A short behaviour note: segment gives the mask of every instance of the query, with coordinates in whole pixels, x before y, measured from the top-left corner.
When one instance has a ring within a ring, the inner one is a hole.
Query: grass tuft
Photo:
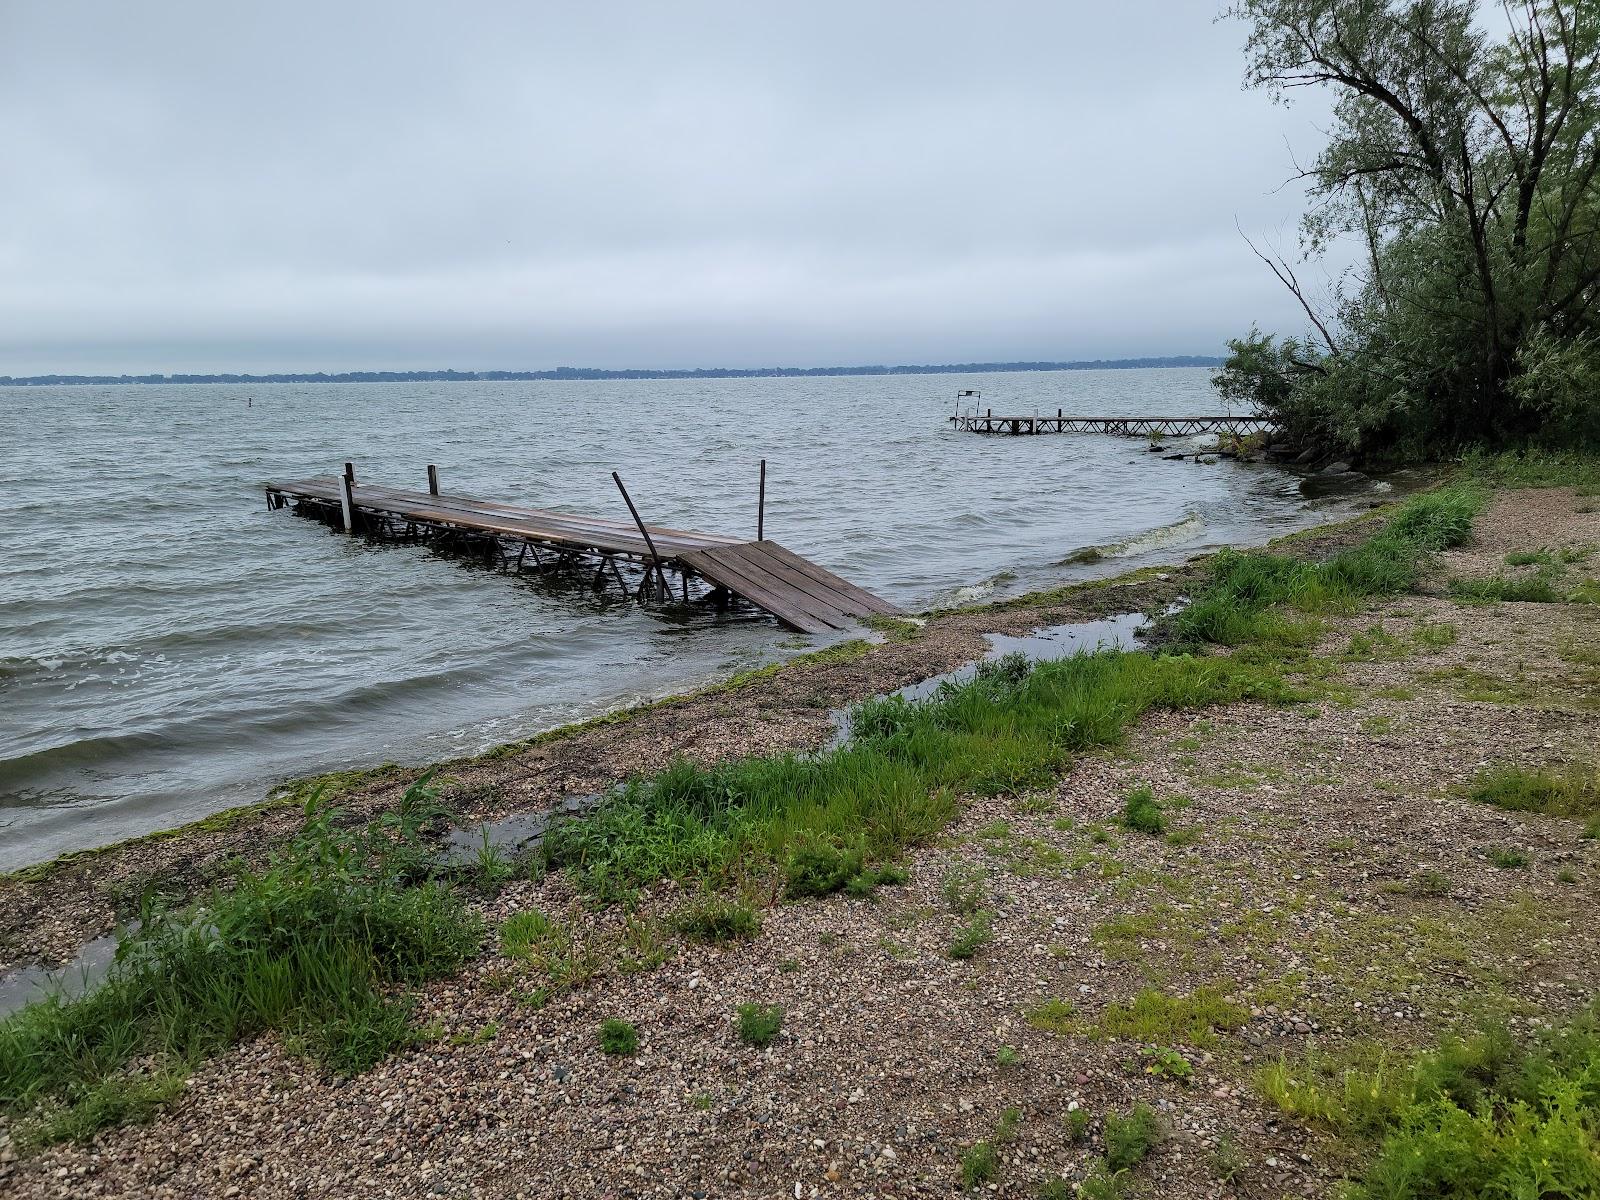
[[[1154,836],[1162,834],[1166,829],[1166,823],[1162,807],[1148,785],[1141,785],[1126,795],[1121,821],[1126,828]]]
[[[638,1032],[634,1025],[624,1020],[616,1018],[608,1018],[600,1026],[597,1035],[599,1047],[605,1054],[613,1056],[632,1056],[638,1049]]]
[[[33,1003],[0,1022],[0,1106],[25,1122],[33,1116],[42,1137],[77,1136],[118,1120],[141,1119],[175,1091],[172,1082],[197,1061],[267,1029],[281,1032],[287,1044],[340,1074],[353,1074],[419,1039],[407,986],[453,973],[478,952],[483,924],[432,872],[432,851],[423,834],[442,817],[426,778],[408,790],[397,808],[365,826],[349,827],[319,793],[306,800],[304,829],[259,872],[243,871],[189,908],[168,911],[145,904],[138,931],[124,936],[103,984],[72,1001],[55,997]],[[144,1074],[127,1074],[136,1061]]]
[[[751,1003],[738,1006],[737,1013],[739,1037],[745,1044],[764,1048],[775,1039],[782,1025],[786,1010],[781,1006]]]

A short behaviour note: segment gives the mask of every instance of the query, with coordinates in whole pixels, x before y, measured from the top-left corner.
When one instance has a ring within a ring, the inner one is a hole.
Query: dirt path
[[[1600,984],[1600,846],[1574,821],[1500,812],[1464,797],[1485,766],[1592,761],[1600,742],[1600,607],[1556,604],[1463,605],[1435,594],[1409,596],[1329,623],[1305,676],[1318,698],[1286,708],[1247,704],[1145,719],[1117,752],[1083,759],[1047,793],[971,803],[940,844],[909,854],[910,881],[867,901],[842,898],[772,907],[757,938],[725,948],[663,942],[664,964],[631,971],[627,952],[668,897],[650,896],[635,917],[583,910],[563,877],[514,884],[484,908],[491,921],[532,906],[563,917],[596,952],[596,978],[539,1008],[528,1000],[539,979],[528,967],[490,952],[464,977],[426,989],[424,1018],[440,1022],[440,1039],[341,1084],[265,1037],[202,1066],[177,1104],[156,1122],[0,1166],[0,1190],[14,1196],[451,1196],[952,1196],[961,1192],[961,1154],[1019,1110],[1014,1135],[1000,1145],[989,1195],[1034,1196],[1049,1178],[1080,1179],[1103,1149],[1097,1119],[1143,1100],[1161,1113],[1167,1136],[1135,1174],[1137,1196],[1331,1196],[1348,1162],[1338,1144],[1284,1117],[1254,1083],[1262,1064],[1371,1040],[1396,1049],[1430,1044],[1466,1015],[1492,1011],[1527,1029],[1586,1004]],[[1068,618],[1066,609],[946,619],[921,642],[783,680],[775,690],[695,701],[726,706],[717,742],[650,742],[682,728],[683,708],[593,736],[626,739],[642,768],[678,749],[715,756],[819,740],[825,707],[968,657],[997,618],[1015,630]],[[1562,490],[1503,494],[1480,521],[1474,544],[1445,556],[1441,577],[1503,573],[1506,551],[1600,544],[1600,518]],[[600,783],[618,764],[579,773],[583,747],[545,747],[484,769],[507,805],[528,789]],[[992,913],[993,940],[964,962],[946,952],[966,919],[949,901],[961,889]],[[783,1030],[766,1050],[740,1042],[733,1009],[750,1001],[784,1006]],[[1134,833],[1115,822],[1128,791],[1144,784],[1167,809],[1167,835]],[[594,1029],[607,1016],[634,1021],[642,1039],[636,1058],[603,1056]],[[1086,1141],[1073,1141],[1065,1116],[1075,1104],[1097,1118]],[[1177,1053],[1194,1074],[1183,1082],[1151,1046]],[[1570,566],[1575,578],[1596,574],[1599,555]]]

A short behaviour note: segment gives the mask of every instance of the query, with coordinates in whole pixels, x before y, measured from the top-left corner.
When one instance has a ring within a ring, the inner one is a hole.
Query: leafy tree
[[[1256,331],[1237,341],[1216,383],[1226,397],[1252,400],[1278,415],[1294,436],[1313,444],[1371,454],[1426,453],[1473,442],[1590,441],[1600,434],[1593,383],[1600,379],[1600,11],[1594,0],[1504,0],[1505,35],[1497,40],[1478,25],[1472,0],[1240,0],[1227,13],[1249,23],[1246,82],[1286,102],[1298,88],[1333,88],[1338,94],[1329,143],[1303,173],[1315,203],[1301,222],[1305,256],[1317,257],[1338,239],[1358,238],[1363,262],[1335,287],[1331,303],[1315,303],[1282,259],[1266,260],[1304,308],[1314,335],[1282,342]]]

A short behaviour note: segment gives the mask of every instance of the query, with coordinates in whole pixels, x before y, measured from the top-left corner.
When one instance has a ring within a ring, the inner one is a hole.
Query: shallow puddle
[[[486,846],[502,858],[516,858],[537,848],[553,824],[591,812],[607,799],[603,792],[568,796],[551,809],[533,813],[517,813],[495,820],[453,829],[446,836],[437,863],[446,868],[470,866],[479,862]]]
[[[29,1003],[55,995],[67,1000],[82,994],[100,982],[108,972],[115,956],[119,934],[111,933],[87,943],[72,961],[58,968],[50,968],[37,964],[20,967],[0,977],[0,1017],[15,1012]]]

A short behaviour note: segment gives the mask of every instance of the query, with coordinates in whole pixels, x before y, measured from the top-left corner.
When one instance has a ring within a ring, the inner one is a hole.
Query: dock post
[[[613,471],[612,476],[650,552],[652,563],[664,593],[670,595],[660,563],[660,559],[649,533],[617,472]]]
[[[764,457],[760,462],[760,471],[758,495],[758,518],[757,541],[764,540],[764,515],[766,468],[766,461]]]
[[[354,533],[354,523],[355,507],[353,497],[353,465],[346,463],[346,472],[341,478],[340,484],[341,492],[341,502],[343,522],[345,532]]]
[[[434,464],[428,464],[427,469],[428,489],[430,494],[435,496],[439,495],[438,476],[437,469]]]

